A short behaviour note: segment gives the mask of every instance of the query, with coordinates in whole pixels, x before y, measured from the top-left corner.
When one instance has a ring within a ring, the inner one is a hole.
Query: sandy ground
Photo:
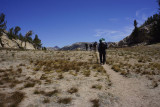
[[[107,64],[103,65],[97,64],[98,53],[82,51],[28,51],[6,50],[0,50],[0,103],[1,107],[10,107],[14,106],[25,107],[160,107],[160,85],[157,84],[156,87],[151,87],[152,81],[148,79],[145,75],[134,74],[134,76],[125,76],[120,73],[122,72],[116,72],[111,68],[112,66]],[[156,74],[155,76],[160,76]]]
[[[0,65],[0,81],[1,79],[0,88],[0,103],[2,107],[18,106],[21,107],[81,107],[85,107],[100,106],[105,107],[109,105],[113,105],[118,102],[118,98],[111,93],[107,92],[108,88],[109,88],[111,83],[107,74],[101,65],[97,64],[96,54],[94,52],[76,51],[29,51],[1,50],[0,59],[1,64]]]
[[[150,81],[143,77],[128,78],[124,77],[118,73],[114,71],[107,65],[103,65],[103,66],[107,72],[110,76],[110,80],[112,81],[112,87],[107,91],[111,93],[112,93],[116,96],[119,97],[119,103],[116,103],[118,104],[113,106],[117,107],[159,107],[160,105],[160,86],[156,88],[152,89],[148,88],[148,86],[147,86],[150,82]]]

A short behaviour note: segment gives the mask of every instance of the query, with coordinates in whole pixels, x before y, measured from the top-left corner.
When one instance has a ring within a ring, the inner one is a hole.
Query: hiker
[[[87,52],[88,49],[88,44],[87,43],[85,44],[86,50]]]
[[[92,44],[90,44],[90,50],[92,50]]]
[[[105,64],[106,60],[106,53],[107,45],[104,38],[103,38],[99,40],[100,44],[99,42],[99,47],[98,48],[100,60],[100,64]]]
[[[93,48],[96,53],[97,46],[97,42],[94,42],[93,47]]]

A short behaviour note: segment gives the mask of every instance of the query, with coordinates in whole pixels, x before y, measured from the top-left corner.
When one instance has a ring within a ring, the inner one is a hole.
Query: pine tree
[[[22,29],[18,26],[16,26],[14,30],[14,37],[15,39],[19,39],[19,37],[18,32]]]
[[[21,41],[21,48],[22,46],[23,41],[25,41],[25,39],[21,33],[19,34],[19,38]]]
[[[26,47],[26,42],[29,41],[29,37],[30,39],[33,33],[31,30],[29,31],[25,34],[25,49]]]
[[[129,45],[133,45],[134,44],[139,43],[138,38],[138,36],[139,30],[137,26],[138,24],[136,20],[134,20],[134,27],[135,27],[131,35],[131,39],[130,37],[131,40],[129,44]]]
[[[41,40],[39,39],[37,34],[36,34],[34,39],[33,42],[36,49],[42,48],[41,47],[42,43],[41,45]]]
[[[7,34],[9,39],[13,39],[14,37],[14,28],[12,28],[14,27],[10,28]]]
[[[150,33],[152,39],[151,39],[150,43],[155,43],[160,42],[160,0],[158,0],[159,10],[159,16],[157,16],[158,20],[157,19],[153,26]]]
[[[6,28],[6,24],[7,22],[5,20],[5,16],[2,12],[0,15],[0,37],[1,37],[4,31]],[[0,39],[0,43],[3,48],[4,45],[1,40],[1,38]]]

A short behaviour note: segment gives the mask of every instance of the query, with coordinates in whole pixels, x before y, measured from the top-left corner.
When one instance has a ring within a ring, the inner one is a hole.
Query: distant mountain
[[[128,36],[118,42],[109,42],[107,43],[109,48],[112,47],[124,47],[131,46],[140,45],[144,45],[154,43],[151,41],[158,41],[156,40],[157,38],[155,34],[155,36],[153,35],[152,34],[153,31],[152,30],[154,26],[158,23],[158,20],[160,16],[158,14],[154,14],[156,15],[153,15],[153,17],[149,17],[145,22],[145,23],[138,28],[138,32],[136,38],[133,32]],[[78,42],[71,45],[67,46],[65,46],[59,50],[84,50],[85,50],[85,44],[88,43],[86,44],[91,44],[91,42]]]
[[[63,50],[78,50],[76,49],[81,50],[85,50],[85,44],[87,44],[85,43],[90,44],[94,42],[79,42],[75,43],[71,45],[65,46],[62,48],[60,49]]]
[[[57,50],[61,49],[57,46],[53,47],[47,47],[48,50]]]

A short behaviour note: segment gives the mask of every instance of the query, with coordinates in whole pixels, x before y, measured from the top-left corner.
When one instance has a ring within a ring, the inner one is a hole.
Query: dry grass
[[[113,65],[112,68],[114,71],[118,72],[122,71],[121,70],[119,66],[120,65]]]
[[[71,103],[72,99],[73,98],[68,97],[66,98],[60,98],[58,101],[58,103],[68,104]]]
[[[48,98],[44,98],[43,103],[50,103],[50,99]]]
[[[47,96],[51,97],[51,96],[56,94],[60,92],[58,90],[54,90],[54,91],[45,92],[45,94],[43,95]]]
[[[29,82],[25,84],[24,83],[24,88],[28,88],[36,86],[35,85],[35,83],[33,82]]]
[[[107,61],[106,63],[112,66],[112,69],[117,72],[120,72],[120,74],[127,77],[129,76],[133,76],[137,75],[142,76],[147,76],[149,75],[153,77],[154,78],[150,81],[155,81],[158,75],[160,75],[160,44],[155,44],[153,45],[145,46],[129,47],[123,48],[111,49],[107,50]],[[159,83],[157,82],[156,82],[157,84]]]
[[[78,92],[78,89],[74,87],[73,87],[67,91],[68,93],[72,94]]]
[[[83,75],[87,77],[91,76],[90,75],[90,70],[85,70],[84,72],[83,70]]]
[[[1,94],[0,93],[0,98],[1,100],[0,101],[1,107],[17,107],[22,100],[23,100],[25,96],[24,97],[24,93],[17,91],[16,92],[10,93],[7,94],[9,95]]]
[[[99,99],[94,99],[89,101],[92,102],[93,106],[91,107],[99,107],[100,106],[99,103]]]
[[[97,83],[96,79],[102,77],[107,79],[103,79],[99,82],[103,84],[105,84],[103,83],[109,84],[107,74],[103,75],[105,71],[101,65],[97,64],[97,59],[96,53],[81,51],[83,52],[71,51],[44,51],[46,52],[38,51],[21,51],[23,52],[16,53],[14,58],[8,56],[13,56],[9,53],[7,57],[4,57],[5,61],[11,61],[14,59],[15,63],[13,64],[9,62],[9,65],[5,65],[7,69],[0,69],[0,87],[6,89],[6,91],[11,89],[16,90],[22,90],[20,91],[28,93],[26,94],[25,94],[27,98],[31,99],[31,102],[37,100],[42,101],[37,105],[41,106],[45,106],[47,102],[48,104],[46,105],[53,103],[58,104],[70,104],[72,101],[72,96],[74,99],[78,97],[83,99],[83,96],[81,96],[81,88],[79,89],[76,87],[72,87],[74,84],[74,86],[81,85],[85,85],[86,89],[88,86],[88,90],[92,92],[95,91],[101,92],[99,90],[95,90],[91,89],[91,86],[86,85],[85,81],[89,81],[90,82],[95,80]],[[26,106],[30,106],[25,102],[21,102]],[[0,100],[0,104],[5,106],[3,102],[1,101]],[[97,73],[97,77],[93,76]],[[100,87],[95,87],[100,90]],[[51,90],[53,89],[59,89],[57,90]],[[65,82],[68,82],[66,85]],[[6,64],[6,62],[2,63]],[[4,95],[7,96],[8,98],[8,95]],[[0,97],[1,99],[1,94]],[[35,97],[32,96],[37,96]]]
[[[34,92],[34,94],[42,94],[42,95],[50,97],[59,93],[59,91],[58,90],[54,90],[52,91],[46,92],[42,90],[37,90],[37,88]]]
[[[59,74],[57,79],[63,79],[64,77],[62,73],[60,74]]]
[[[101,90],[102,89],[102,85],[96,84],[91,86],[93,87],[91,88]]]

